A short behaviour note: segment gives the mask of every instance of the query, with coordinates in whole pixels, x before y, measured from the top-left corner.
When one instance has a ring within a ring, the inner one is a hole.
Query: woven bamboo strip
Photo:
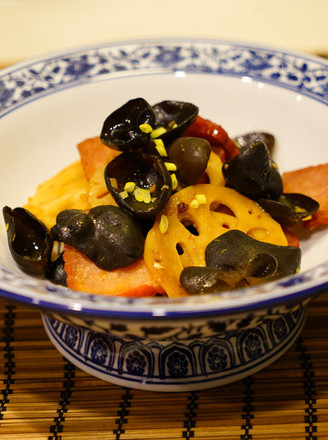
[[[239,440],[247,430],[254,440],[305,440],[306,386],[299,348],[295,345],[277,362],[252,377],[249,387],[252,391],[251,414],[250,425],[245,424],[245,385],[244,381],[219,388],[195,393],[197,398],[193,416],[194,423],[189,428],[189,434],[195,438],[209,439]],[[63,391],[65,361],[48,341],[38,312],[17,306],[15,310],[14,340],[10,342],[14,355],[14,382],[10,385],[12,392],[1,422],[0,431],[1,440],[25,439],[41,440],[51,438],[51,428],[60,409],[61,395]],[[62,440],[93,439],[116,439],[120,410],[123,396],[126,391],[120,387],[100,381],[75,368],[72,390],[60,435]],[[119,439],[162,439],[169,440],[186,438],[188,406],[191,393],[169,394],[132,390],[124,430],[120,435]],[[328,308],[328,296],[324,295],[311,304],[308,321],[302,335],[302,342],[310,358],[315,382],[315,410],[318,439],[328,438],[328,338],[328,324],[326,319]],[[0,301],[0,321],[3,325],[8,306]],[[0,365],[4,365],[6,345],[4,341],[0,345]],[[6,370],[0,370],[0,380],[5,381]]]
[[[247,394],[247,386],[243,381],[223,387],[195,393],[195,405],[192,412],[189,407],[191,393],[168,394],[131,390],[126,414],[121,419],[122,400],[126,390],[94,378],[75,368],[71,388],[72,393],[63,404],[64,378],[64,367],[67,363],[53,347],[43,328],[39,312],[18,304],[12,310],[6,301],[0,300],[0,330],[5,327],[5,319],[11,309],[14,315],[14,333],[10,345],[14,358],[12,381],[0,422],[0,440],[47,440],[51,439],[72,440],[147,440],[192,438],[206,440],[237,440],[248,437],[254,440],[283,440],[328,439],[328,295],[323,295],[310,304],[308,318],[301,339],[313,376],[307,377],[304,367],[304,355],[296,344],[278,361],[252,377],[248,385],[252,394]],[[8,342],[0,341],[0,378],[2,389],[6,388],[7,369],[3,367],[7,361]],[[52,433],[59,423],[55,420],[62,410],[64,418],[59,424],[62,430],[57,437]],[[311,419],[316,430],[311,437],[306,431],[310,428],[309,414],[313,409],[315,418]],[[124,431],[117,435],[120,420]]]

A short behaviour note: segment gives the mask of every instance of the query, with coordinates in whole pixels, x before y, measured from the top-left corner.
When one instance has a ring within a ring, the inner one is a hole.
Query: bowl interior
[[[328,162],[328,149],[325,142],[328,111],[328,106],[316,99],[270,82],[248,76],[228,76],[209,73],[141,71],[137,74],[127,73],[114,77],[104,76],[101,81],[90,81],[51,91],[5,114],[0,120],[0,172],[2,184],[0,195],[0,205],[14,207],[23,205],[39,184],[78,158],[77,143],[88,137],[99,135],[104,120],[108,114],[131,98],[143,97],[153,104],[167,98],[192,102],[198,106],[200,115],[221,124],[231,136],[254,130],[270,132],[275,135],[277,141],[274,157],[281,172]],[[301,243],[302,253],[302,272],[327,261],[328,234],[325,227],[311,234],[305,234]],[[8,252],[4,222],[0,223],[0,265],[17,270]]]

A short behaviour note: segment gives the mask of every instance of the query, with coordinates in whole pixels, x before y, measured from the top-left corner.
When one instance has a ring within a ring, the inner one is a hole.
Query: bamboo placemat
[[[239,382],[210,390],[174,394],[146,392],[124,388],[104,382],[81,371],[60,355],[48,339],[37,311],[0,300],[0,380],[1,384],[0,405],[0,440],[148,440],[203,439],[216,440],[328,440],[328,294],[317,299],[310,305],[306,326],[296,342],[280,359],[264,370]]]
[[[264,370],[239,382],[210,390],[172,394],[127,389],[107,383],[79,370],[59,354],[48,339],[43,328],[39,312],[0,300],[0,379],[2,386],[0,401],[0,440],[32,439],[37,440],[81,440],[174,439],[275,440],[314,440],[328,439],[328,295],[324,295],[311,303],[307,322],[301,336],[288,352],[276,362]]]

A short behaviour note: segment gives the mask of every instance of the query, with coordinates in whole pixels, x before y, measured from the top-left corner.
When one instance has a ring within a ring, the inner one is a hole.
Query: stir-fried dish
[[[301,251],[293,227],[299,224],[311,229],[328,223],[327,189],[319,189],[328,186],[328,164],[306,168],[281,175],[272,157],[275,139],[271,133],[251,132],[232,139],[220,125],[199,116],[197,106],[187,102],[165,101],[151,105],[142,97],[129,101],[109,115],[104,122],[99,136],[82,141],[77,147],[81,158],[42,184],[23,208],[3,207],[10,251],[18,266],[25,272],[77,290],[98,294],[136,296],[165,295],[172,297],[228,291],[273,280],[295,274],[301,269]],[[313,185],[312,174],[321,180],[321,186]]]

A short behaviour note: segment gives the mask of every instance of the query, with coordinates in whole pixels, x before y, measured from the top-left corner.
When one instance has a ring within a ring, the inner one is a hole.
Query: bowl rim
[[[312,78],[315,87],[306,87],[305,76],[317,73],[323,70],[328,78],[328,61],[321,57],[297,51],[250,43],[227,40],[188,38],[166,38],[164,39],[145,39],[105,42],[97,44],[83,45],[68,49],[57,51],[22,61],[0,71],[0,90],[11,90],[13,95],[0,100],[0,118],[22,106],[63,89],[87,84],[93,81],[103,81],[131,74],[153,74],[172,73],[182,69],[189,74],[198,73],[237,77],[248,75],[253,79],[296,92],[328,106],[328,93],[327,86]],[[289,303],[300,302],[307,298],[314,296],[328,289],[328,261],[307,271],[281,280],[232,292],[172,299],[155,297],[145,298],[108,297],[78,292],[35,279],[0,265],[0,295],[9,300],[26,304],[47,311],[65,312],[107,318],[149,319],[155,317],[159,319],[181,319],[237,313]],[[56,65],[64,60],[81,60],[83,56],[104,56],[107,49],[107,60],[113,70],[105,73],[87,71],[75,72],[48,88],[38,90],[33,89],[31,94],[23,94],[24,87],[17,86],[24,75],[52,63]],[[250,65],[243,70],[234,66],[225,69],[223,64],[217,65],[215,60],[221,61],[230,54],[234,53],[245,57],[245,62],[257,58],[260,62],[284,61],[286,65],[281,71],[295,70],[302,73],[299,81],[266,74],[260,65]],[[110,63],[111,51],[128,50],[132,53],[135,48],[161,53],[162,58],[158,64],[154,63],[148,68],[133,69],[132,64],[125,70],[115,69]],[[193,50],[200,53],[201,63],[197,66],[183,64]],[[165,50],[172,56],[165,59]],[[68,303],[68,296],[73,296]]]

